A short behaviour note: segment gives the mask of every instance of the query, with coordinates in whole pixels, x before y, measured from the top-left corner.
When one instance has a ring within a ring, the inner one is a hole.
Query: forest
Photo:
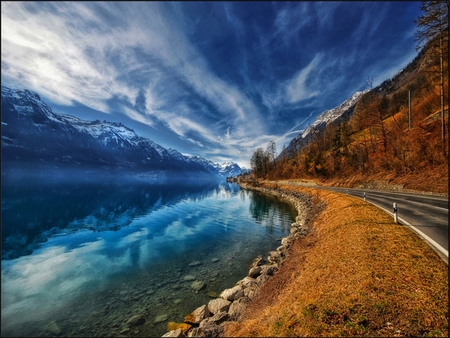
[[[316,131],[304,146],[288,153],[284,151],[277,157],[275,144],[272,140],[264,150],[261,146],[254,152],[251,159],[252,179],[280,180],[285,179],[306,179],[319,181],[324,184],[346,186],[363,186],[369,182],[380,180],[408,189],[441,193],[448,193],[448,8],[448,1],[423,1],[422,6],[423,15],[416,21],[417,28],[416,37],[418,55],[412,62],[394,77],[373,88],[371,78],[367,78],[368,91],[355,104],[352,114],[328,124],[325,129]]]

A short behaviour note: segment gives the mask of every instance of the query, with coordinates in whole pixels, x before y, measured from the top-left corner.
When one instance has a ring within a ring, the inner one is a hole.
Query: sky
[[[417,54],[415,40],[416,26],[414,21],[419,17],[421,2],[370,1],[300,2],[145,2],[28,2],[9,2],[1,1],[1,85],[16,89],[26,89],[37,92],[55,113],[70,114],[86,120],[103,120],[122,123],[131,128],[140,136],[148,138],[166,148],[173,148],[184,154],[197,155],[218,163],[232,161],[249,168],[250,157],[258,147],[266,148],[270,140],[275,142],[278,153],[324,111],[339,105],[357,91],[368,89],[367,79],[372,78],[374,86],[392,77],[411,62]]]

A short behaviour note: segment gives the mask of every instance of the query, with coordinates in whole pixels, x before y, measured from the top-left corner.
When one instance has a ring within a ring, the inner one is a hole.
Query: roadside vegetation
[[[427,244],[408,228],[394,223],[391,217],[376,207],[357,198],[325,190],[261,183],[265,187],[276,187],[314,195],[314,200],[325,202],[326,206],[311,222],[309,235],[296,241],[281,268],[262,288],[258,297],[248,305],[240,321],[227,323],[224,336],[429,336],[448,337],[448,266]]]

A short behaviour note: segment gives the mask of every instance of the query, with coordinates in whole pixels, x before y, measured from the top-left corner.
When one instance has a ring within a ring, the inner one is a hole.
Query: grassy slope
[[[374,206],[354,197],[317,189],[314,193],[327,203],[326,209],[313,219],[311,232],[307,237],[297,240],[289,256],[278,273],[267,282],[258,296],[248,307],[241,321],[227,324],[224,336],[400,336],[408,335],[419,336],[448,336],[448,267],[431,248],[406,227],[395,224],[389,216]],[[310,193],[314,192],[310,188],[283,186],[284,188]]]

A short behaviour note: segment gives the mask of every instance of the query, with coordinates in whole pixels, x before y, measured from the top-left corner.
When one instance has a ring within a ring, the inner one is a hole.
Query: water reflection
[[[2,185],[2,259],[11,259],[30,254],[50,237],[86,229],[93,231],[117,230],[130,224],[134,218],[139,217],[159,208],[163,205],[168,206],[173,205],[186,198],[194,199],[203,198],[212,193],[218,184],[210,183],[180,184],[176,182],[161,184],[149,184],[144,181],[135,181],[109,180],[91,182],[87,181],[50,181],[26,182],[20,181],[12,182],[4,181]],[[237,188],[223,182],[219,189],[225,191]]]
[[[99,182],[32,184],[2,186],[5,201],[2,205],[3,239],[8,246],[5,250],[9,255],[2,263],[2,335],[23,336],[49,336],[55,334],[42,328],[55,321],[64,336],[98,336],[119,335],[127,319],[134,314],[142,314],[147,321],[140,329],[140,335],[157,336],[165,332],[165,323],[154,324],[156,315],[167,314],[170,321],[181,321],[186,313],[209,301],[208,293],[216,293],[231,286],[246,274],[248,265],[256,256],[265,254],[279,245],[279,237],[287,234],[289,226],[295,216],[292,207],[254,192],[242,191],[236,184],[152,184],[104,181]],[[206,282],[206,289],[196,294],[183,279],[186,274]],[[13,242],[11,238],[25,238],[24,242]],[[190,266],[194,260],[202,264]]]

